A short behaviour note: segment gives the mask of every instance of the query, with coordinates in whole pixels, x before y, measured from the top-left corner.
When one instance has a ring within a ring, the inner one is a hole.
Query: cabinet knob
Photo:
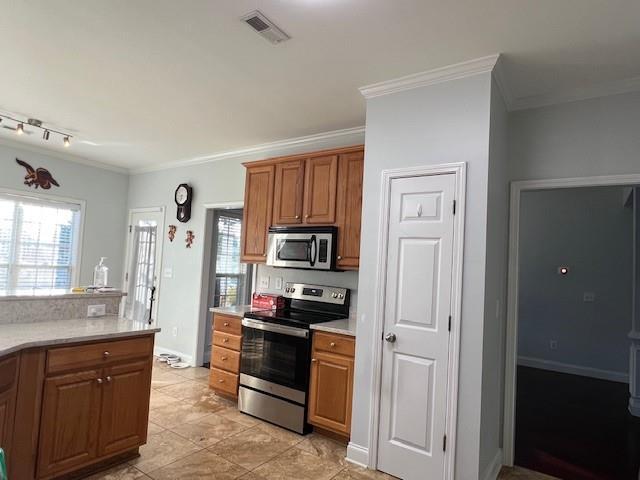
[[[330,342],[330,347],[334,348],[336,345],[336,343],[334,342]]]
[[[339,260],[343,259],[342,258],[342,256],[338,255],[337,258]]]
[[[224,383],[224,379],[220,379],[219,378],[218,383]]]
[[[110,352],[109,351],[105,351],[104,353],[103,351],[103,358],[105,358],[105,359],[109,357],[110,356]]]
[[[316,363],[317,361],[317,359],[313,358],[311,361],[312,363]]]
[[[221,356],[221,361],[226,361],[227,359],[226,355],[225,357],[224,355],[222,358]]]
[[[227,338],[223,338],[222,341],[224,343],[228,343],[229,339]]]
[[[301,216],[297,215],[296,214],[295,219],[299,219],[300,217]]]
[[[230,323],[229,325],[229,322],[225,322],[222,324],[226,327],[229,327]]]
[[[306,213],[305,218],[309,218],[310,216],[311,215],[307,214]]]
[[[106,379],[107,382],[111,382],[112,380],[111,376],[107,376]]]
[[[266,257],[267,256],[266,252],[264,255],[263,253],[263,257]]]
[[[103,383],[103,379],[101,378],[99,378],[96,380],[98,384],[102,384]]]

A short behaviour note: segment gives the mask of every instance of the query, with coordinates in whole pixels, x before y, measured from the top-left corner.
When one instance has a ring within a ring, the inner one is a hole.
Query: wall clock
[[[175,201],[177,205],[177,220],[183,223],[185,223],[189,221],[191,214],[192,188],[187,184],[180,184],[177,188],[175,192]]]

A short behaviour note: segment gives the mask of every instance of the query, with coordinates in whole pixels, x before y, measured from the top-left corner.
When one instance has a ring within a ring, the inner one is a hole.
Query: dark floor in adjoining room
[[[627,408],[629,394],[627,384],[518,366],[517,388],[515,461],[517,465],[568,480],[638,480],[640,467],[640,419],[631,415]]]

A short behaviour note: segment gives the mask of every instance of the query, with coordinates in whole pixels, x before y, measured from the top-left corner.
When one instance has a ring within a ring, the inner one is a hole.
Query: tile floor
[[[394,478],[382,473],[364,469],[345,462],[346,447],[327,438],[316,434],[301,436],[238,412],[234,403],[214,394],[208,387],[208,368],[193,368],[182,370],[173,370],[156,361],[153,369],[148,442],[140,450],[140,457],[129,462],[89,477],[92,480],[187,480],[230,480],[234,479],[253,480],[390,480]],[[530,476],[521,469],[504,469],[499,480],[549,480],[547,476]]]

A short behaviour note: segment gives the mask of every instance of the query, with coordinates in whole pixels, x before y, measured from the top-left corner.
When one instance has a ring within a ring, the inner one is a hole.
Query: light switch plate
[[[172,267],[166,267],[165,269],[164,267],[163,274],[164,278],[172,278],[173,276],[173,271]]]
[[[87,317],[96,317],[105,316],[106,314],[106,308],[105,304],[100,304],[102,305],[89,305],[88,308],[87,313]]]
[[[583,297],[583,301],[588,303],[595,302],[595,293],[593,292],[584,292]]]
[[[260,288],[264,289],[268,289],[270,285],[270,277],[268,276],[261,276],[259,282],[259,284]]]
[[[278,290],[282,290],[283,282],[283,278],[281,277],[275,277],[275,289]]]

